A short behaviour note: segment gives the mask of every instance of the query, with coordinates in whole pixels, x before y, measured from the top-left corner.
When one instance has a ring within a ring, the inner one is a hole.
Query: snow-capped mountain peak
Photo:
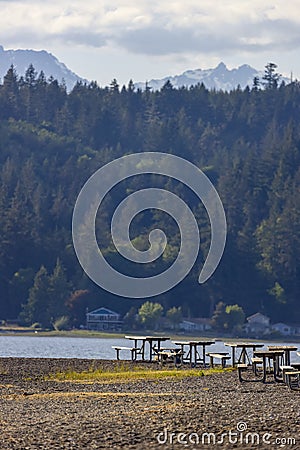
[[[228,69],[224,62],[220,62],[215,68],[209,69],[200,69],[188,70],[179,75],[165,77],[161,79],[153,79],[147,82],[148,87],[150,87],[154,90],[158,90],[169,80],[175,88],[188,87],[202,83],[209,89],[213,89],[227,91],[233,90],[239,86],[243,89],[248,85],[250,88],[253,84],[253,80],[256,76],[261,79],[264,73],[262,70],[261,72],[247,64],[240,65],[238,68]],[[145,89],[146,83],[144,82],[139,82],[134,84],[136,88]],[[285,78],[281,78],[285,81],[290,81]]]

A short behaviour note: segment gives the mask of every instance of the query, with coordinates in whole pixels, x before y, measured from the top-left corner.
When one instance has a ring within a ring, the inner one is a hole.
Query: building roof
[[[88,314],[99,315],[110,315],[119,316],[119,313],[117,313],[105,307],[101,307],[97,309],[92,311],[88,312]]]
[[[206,324],[210,325],[211,323],[211,319],[207,318],[183,318],[181,322],[185,322],[199,324]]]
[[[271,325],[274,326],[287,326],[291,328],[300,328],[300,324],[295,324],[287,323],[279,322]]]
[[[259,313],[256,313],[248,317],[247,316],[247,320],[248,322],[250,318],[251,321],[251,319],[260,318],[264,318],[268,320],[269,320],[271,319],[267,316],[263,314],[258,312]]]

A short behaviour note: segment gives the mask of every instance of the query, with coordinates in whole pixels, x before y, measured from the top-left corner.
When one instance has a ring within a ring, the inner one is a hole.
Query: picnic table
[[[269,367],[271,370],[270,364],[272,360],[273,365],[273,369],[272,371],[275,381],[279,380],[278,379],[279,365],[279,359],[283,357],[284,353],[284,350],[255,350],[254,352],[254,356],[262,359],[263,370],[263,374],[262,381],[266,383],[267,372],[268,366],[267,362],[269,362]]]
[[[206,347],[211,345],[215,343],[215,341],[209,340],[200,340],[198,341],[173,341],[174,344],[180,346],[182,354],[183,355],[185,354],[185,347],[189,348],[188,349],[185,357],[183,357],[183,361],[187,361],[192,365],[197,365],[197,363],[202,364],[205,368],[206,363],[205,359],[205,355]],[[200,352],[200,348],[202,348],[201,355]]]
[[[145,360],[146,352],[146,343],[149,349],[149,361],[152,361],[153,357],[154,354],[160,351],[161,347],[161,343],[170,339],[169,337],[163,336],[125,336],[125,340],[126,339],[134,341],[135,357],[136,360],[137,356],[137,355],[141,355],[142,360],[144,361]]]
[[[298,349],[298,347],[289,345],[275,345],[277,346],[270,345],[272,346],[268,346],[268,350],[283,350],[284,354],[284,365],[288,366],[292,363],[290,362],[291,360],[290,355],[292,351],[297,351]]]
[[[239,342],[230,342],[228,343],[224,343],[225,346],[231,347],[232,351],[232,367],[235,367],[235,365],[240,363],[245,364],[249,363],[247,364],[251,365],[251,362],[249,352],[251,349],[254,353],[257,348],[261,348],[265,345],[261,343]],[[240,353],[237,360],[236,359],[236,350],[239,349]]]
[[[176,367],[180,365],[183,361],[183,353],[180,348],[164,348],[160,350],[159,351],[155,350],[157,354],[158,362],[163,363],[168,361],[172,361]]]

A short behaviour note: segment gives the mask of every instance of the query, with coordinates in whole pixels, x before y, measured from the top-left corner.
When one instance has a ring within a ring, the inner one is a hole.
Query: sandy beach
[[[300,448],[300,392],[291,392],[282,384],[272,382],[266,383],[239,383],[236,371],[196,377],[124,381],[83,382],[48,380],[47,375],[69,370],[81,371],[90,369],[91,360],[67,359],[44,359],[0,358],[0,385],[1,393],[0,410],[1,418],[0,449],[28,449],[169,449],[173,448],[210,449],[216,448],[239,449],[253,449]],[[93,361],[94,367],[115,370],[118,362],[110,361]]]

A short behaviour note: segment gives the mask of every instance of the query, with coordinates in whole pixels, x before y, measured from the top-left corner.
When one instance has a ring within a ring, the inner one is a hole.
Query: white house
[[[272,330],[274,330],[280,333],[281,335],[286,336],[291,336],[300,335],[300,325],[289,324],[278,322],[280,323],[273,324],[272,326]]]
[[[252,315],[247,318],[247,323],[244,328],[248,334],[256,336],[268,334],[270,333],[270,318],[260,313],[257,313]]]
[[[281,323],[272,324],[272,330],[274,330],[278,332],[282,335],[287,336],[292,335],[293,333],[291,326],[288,325],[284,323],[279,322]]]
[[[179,325],[180,329],[187,332],[202,331],[207,331],[211,329],[210,319],[206,318],[196,318],[192,319],[183,319]]]
[[[102,308],[97,309],[86,314],[87,325],[87,329],[91,330],[104,331],[122,331],[123,322],[121,319],[121,315],[105,307],[100,307]]]

